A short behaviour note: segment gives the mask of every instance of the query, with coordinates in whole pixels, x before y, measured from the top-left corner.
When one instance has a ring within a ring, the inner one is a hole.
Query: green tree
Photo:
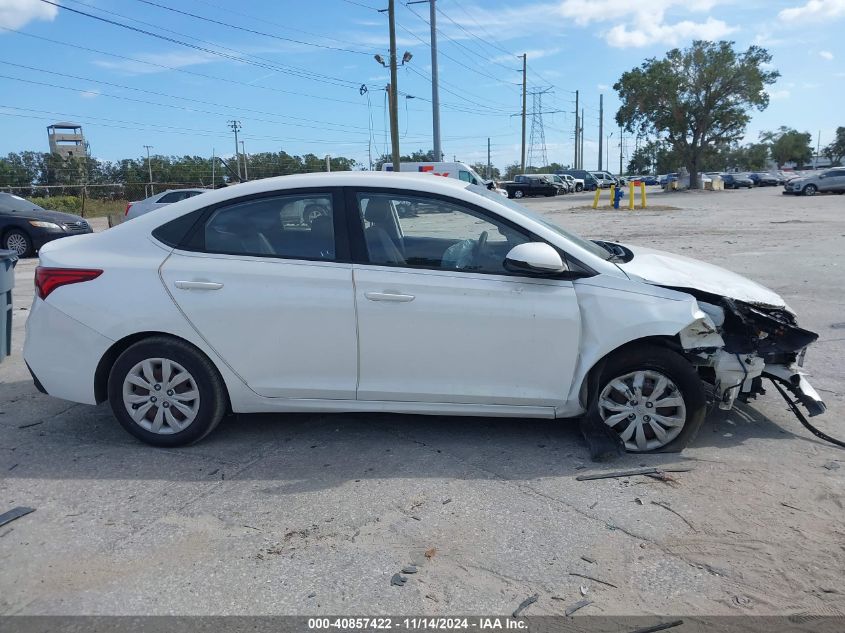
[[[506,166],[503,178],[506,180],[513,180],[514,177],[519,174],[522,173],[521,169],[521,165],[519,162],[515,162]]]
[[[837,127],[835,140],[824,148],[823,151],[824,155],[834,164],[839,165],[845,157],[845,127]]]
[[[741,54],[734,49],[732,42],[695,41],[690,48],[670,50],[663,59],[649,58],[638,67],[624,73],[614,85],[622,103],[615,120],[629,132],[661,134],[690,173],[690,187],[699,187],[698,174],[702,161],[715,147],[738,140],[743,134],[750,117],[748,111],[753,108],[764,110],[770,101],[765,89],[779,77],[779,72],[763,70],[773,57],[764,49],[753,45]]]
[[[795,162],[799,169],[812,160],[813,153],[812,144],[812,135],[808,132],[800,132],[786,126],[782,126],[775,132],[761,132],[760,140],[769,145],[772,158],[777,164],[779,169],[786,163]]]

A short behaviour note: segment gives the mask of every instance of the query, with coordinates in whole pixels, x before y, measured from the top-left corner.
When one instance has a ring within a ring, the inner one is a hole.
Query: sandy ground
[[[679,456],[628,456],[610,464],[593,465],[573,424],[540,421],[375,415],[244,416],[228,420],[202,444],[177,450],[157,450],[137,443],[117,426],[108,408],[74,405],[36,393],[20,357],[35,262],[29,259],[18,266],[13,357],[0,364],[0,512],[21,504],[37,511],[0,529],[0,614],[402,614],[511,613],[527,596],[540,595],[526,615],[559,614],[581,598],[582,586],[593,603],[578,614],[845,614],[845,452],[815,439],[798,424],[775,392],[728,414],[713,413],[695,443]],[[845,436],[845,300],[842,277],[845,258],[845,197],[787,198],[774,189],[735,192],[656,194],[650,200],[678,211],[572,210],[589,200],[586,194],[526,202],[579,233],[672,250],[709,261],[748,275],[784,295],[807,327],[821,333],[805,364],[830,410],[815,422],[834,435]],[[643,477],[577,482],[577,474],[642,466],[671,465],[693,468],[667,483]],[[414,561],[420,568],[402,588],[389,584],[393,574]]]

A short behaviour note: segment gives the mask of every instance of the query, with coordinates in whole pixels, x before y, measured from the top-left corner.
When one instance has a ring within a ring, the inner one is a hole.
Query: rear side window
[[[334,260],[336,256],[336,243],[334,229],[334,213],[331,193],[276,196],[232,203],[215,209],[201,227],[194,231],[188,244],[187,249],[221,254],[315,260]]]
[[[176,202],[184,199],[186,196],[184,192],[171,192],[159,198],[157,202],[161,204],[167,204]]]
[[[155,229],[152,233],[153,237],[167,245],[174,248],[181,244],[196,223],[202,215],[204,210],[201,209],[181,216]]]

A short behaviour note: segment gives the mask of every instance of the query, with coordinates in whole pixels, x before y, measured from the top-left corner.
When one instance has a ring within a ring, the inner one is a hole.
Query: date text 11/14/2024
[[[308,630],[351,630],[355,631],[370,630],[392,630],[396,629],[413,630],[475,630],[482,631],[527,629],[527,621],[501,617],[404,617],[400,618],[384,617],[321,617],[323,618],[308,618]]]

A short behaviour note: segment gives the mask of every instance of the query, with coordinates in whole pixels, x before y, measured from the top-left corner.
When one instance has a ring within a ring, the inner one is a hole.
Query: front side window
[[[214,210],[201,229],[195,232],[190,245],[193,249],[212,253],[317,260],[334,260],[336,253],[331,194],[304,194],[269,197],[234,203]]]
[[[463,170],[459,170],[459,179],[468,183],[472,182],[472,178],[469,172]]]
[[[412,195],[377,193],[360,193],[357,197],[359,211],[361,215],[369,261],[374,264],[497,274],[505,274],[504,262],[507,254],[514,246],[530,241],[525,232],[479,212],[445,200]]]

